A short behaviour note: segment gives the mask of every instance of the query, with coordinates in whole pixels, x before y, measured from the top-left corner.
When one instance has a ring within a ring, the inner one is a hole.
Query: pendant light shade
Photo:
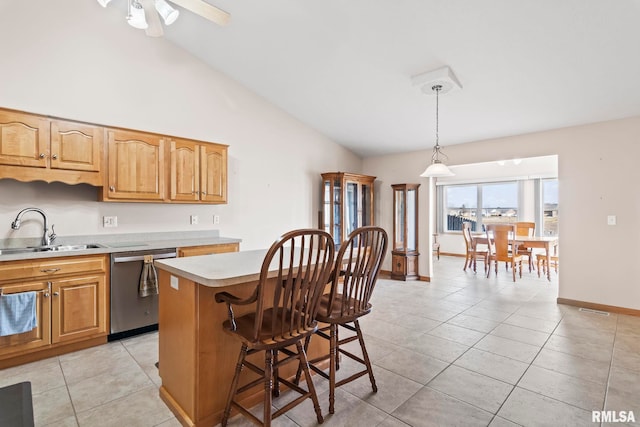
[[[423,177],[442,177],[453,176],[455,175],[443,162],[437,161],[428,166],[426,170],[419,176]]]
[[[456,175],[442,162],[441,158],[448,158],[445,154],[441,152],[441,148],[439,144],[439,94],[443,87],[441,84],[437,84],[431,87],[436,94],[436,142],[431,159],[431,163],[420,176],[423,177],[443,177]]]

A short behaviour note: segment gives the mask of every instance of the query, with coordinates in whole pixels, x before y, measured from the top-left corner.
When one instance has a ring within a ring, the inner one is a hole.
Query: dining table
[[[553,248],[553,255],[557,254],[558,236],[515,236],[512,241],[516,245],[520,245],[526,248],[541,248],[545,249],[546,261],[546,265],[550,266],[551,248]],[[472,240],[474,245],[481,244],[488,244],[488,239],[486,233],[481,234],[472,234]],[[551,282],[550,268],[546,268],[547,278]]]

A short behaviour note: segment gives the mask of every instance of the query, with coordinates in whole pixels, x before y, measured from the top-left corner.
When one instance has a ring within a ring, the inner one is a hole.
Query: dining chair
[[[438,234],[436,233],[437,234],[433,234],[432,252],[436,254],[438,261],[440,258],[440,244],[438,241]]]
[[[268,250],[263,261],[258,282],[252,295],[244,300],[225,291],[215,294],[215,302],[227,304],[229,318],[223,324],[223,329],[241,342],[241,348],[222,419],[221,426],[227,425],[232,407],[257,424],[270,426],[272,420],[309,398],[312,400],[318,423],[322,423],[323,419],[310,372],[305,350],[302,344],[304,339],[314,333],[318,327],[316,317],[325,286],[329,282],[333,268],[335,249],[332,237],[322,230],[310,229],[292,230],[283,235]],[[260,385],[264,386],[264,404],[262,421],[236,400],[237,395]],[[303,371],[306,379],[307,390],[279,376],[279,370],[283,365],[298,360],[298,371]],[[278,396],[281,383],[301,395],[272,413],[272,396]],[[239,387],[240,375],[245,366],[260,377]],[[247,356],[264,351],[264,367],[247,360]],[[250,313],[239,316],[234,316],[234,307],[246,306],[256,307]],[[279,360],[279,353],[287,356]]]
[[[368,373],[373,392],[377,392],[377,386],[358,319],[371,311],[372,307],[370,301],[388,245],[388,235],[381,227],[367,226],[354,230],[341,245],[337,255],[330,290],[322,297],[317,317],[318,321],[328,325],[319,329],[314,335],[330,341],[329,353],[309,361],[311,369],[329,380],[329,414],[335,413],[335,389]],[[341,354],[364,365],[364,369],[353,374],[336,382],[336,372],[339,368],[339,354]],[[357,339],[362,353],[361,358],[346,350],[342,346]],[[339,326],[356,333],[343,339],[339,339],[338,332]],[[323,371],[319,364],[329,359],[329,374]],[[304,347],[308,348],[311,335],[306,340]]]
[[[463,268],[464,272],[468,268],[473,267],[473,271],[476,273],[477,259],[481,259],[484,263],[484,270],[486,274],[488,266],[488,258],[489,254],[488,250],[478,250],[477,246],[472,237],[471,232],[471,224],[468,222],[462,222],[462,231],[466,247],[466,253],[465,264]]]
[[[536,260],[538,271],[538,277],[542,276],[541,275],[541,270],[546,276],[546,269],[552,267],[553,267],[557,275],[558,272],[559,262],[559,256],[556,248],[554,255],[550,255],[549,260],[549,266],[547,266],[546,257],[546,253],[540,253],[536,254]]]
[[[519,268],[519,276],[522,277],[522,263],[523,255],[517,253],[517,250],[512,251],[511,248],[515,248],[516,228],[516,224],[486,224],[487,241],[489,249],[487,277],[489,277],[491,270],[491,263],[495,261],[495,271],[497,276],[498,270],[498,262],[503,261],[511,266],[514,283],[516,280],[516,268]]]
[[[516,236],[522,236],[531,237],[535,235],[535,222],[528,222],[522,221],[520,222],[516,222]],[[526,255],[528,257],[529,271],[530,273],[534,266],[532,249],[524,247],[523,245],[519,245],[517,249],[518,254],[522,255]]]

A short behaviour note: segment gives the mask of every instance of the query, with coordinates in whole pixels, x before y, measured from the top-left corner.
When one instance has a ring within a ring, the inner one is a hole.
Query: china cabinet
[[[321,173],[323,184],[323,201],[322,228],[327,232],[331,234],[337,247],[349,234],[357,228],[362,226],[373,225],[374,182],[376,177],[372,176],[342,172]]]
[[[392,271],[391,275],[392,279],[405,280],[417,279],[419,277],[418,272],[418,191],[420,184],[396,184],[392,185],[393,191],[393,237],[392,260]]]

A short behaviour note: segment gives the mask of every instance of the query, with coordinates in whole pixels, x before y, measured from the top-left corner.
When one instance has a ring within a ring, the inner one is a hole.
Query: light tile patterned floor
[[[505,269],[487,279],[481,274],[462,271],[462,258],[442,257],[435,264],[435,277],[432,283],[380,280],[373,297],[374,311],[361,320],[379,389],[378,393],[371,393],[369,379],[365,377],[338,389],[336,414],[325,416],[325,426],[502,426],[574,426],[591,425],[592,410],[632,410],[640,426],[640,318],[613,314],[606,316],[580,311],[576,308],[556,305],[557,276],[552,272],[552,283],[527,272],[514,284]],[[158,397],[158,386],[161,381],[153,364],[157,361],[157,333],[151,333],[70,354],[0,371],[0,386],[25,381],[32,381],[34,410],[37,426],[77,426],[178,427],[179,423]],[[315,426],[316,422],[310,403],[306,402],[275,421],[276,426]],[[315,381],[325,415],[328,407],[328,382],[316,377]],[[251,425],[247,420],[237,417],[229,423],[234,426]],[[353,367],[345,360],[339,373],[345,376]],[[280,406],[287,397],[285,392],[273,405]]]

